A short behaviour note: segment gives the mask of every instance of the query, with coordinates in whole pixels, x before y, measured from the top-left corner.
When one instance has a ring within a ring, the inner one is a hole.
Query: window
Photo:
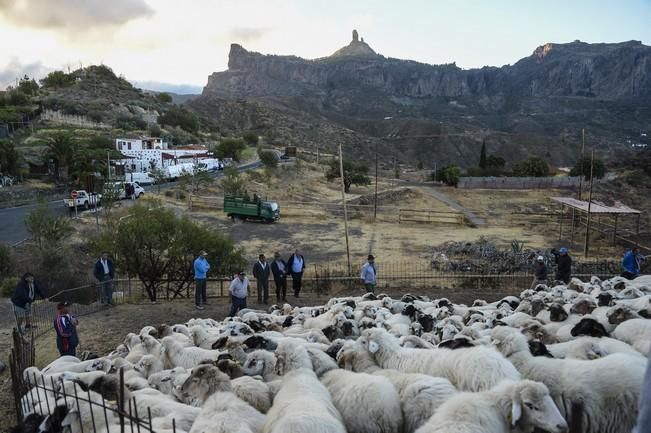
[[[131,144],[131,142],[127,142],[128,150],[131,150],[132,149]]]

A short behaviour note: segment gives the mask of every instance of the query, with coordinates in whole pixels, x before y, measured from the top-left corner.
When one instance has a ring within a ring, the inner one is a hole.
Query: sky
[[[410,59],[432,64],[453,63],[464,68],[512,64],[521,58],[530,55],[537,46],[550,42],[617,42],[636,39],[651,46],[651,0],[418,0],[60,0],[0,0],[0,90],[24,74],[40,78],[53,69],[71,70],[92,64],[105,64],[129,80],[150,88],[167,86],[171,89],[200,91],[211,72],[227,70],[230,43],[239,43],[247,49],[267,54],[289,54],[307,58],[325,57],[350,42],[352,29],[356,29],[375,51],[388,57]]]

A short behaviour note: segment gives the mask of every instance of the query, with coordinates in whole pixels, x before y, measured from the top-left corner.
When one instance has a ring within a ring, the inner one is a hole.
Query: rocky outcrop
[[[554,164],[571,164],[576,157],[581,128],[589,130],[592,145],[616,153],[615,144],[651,122],[651,111],[645,108],[651,95],[651,48],[636,41],[608,44],[590,44],[577,41],[563,44],[549,43],[536,48],[531,55],[512,65],[463,70],[454,64],[434,65],[385,57],[375,52],[355,31],[350,43],[330,56],[312,60],[291,56],[265,55],[249,51],[237,44],[231,45],[228,70],[211,74],[201,96],[190,104],[228,130],[235,132],[240,124],[283,143],[331,149],[339,141],[361,156],[378,144],[383,156],[409,160],[474,166],[482,141],[487,140],[491,152],[512,162],[537,154]],[[253,103],[260,115],[248,115]]]

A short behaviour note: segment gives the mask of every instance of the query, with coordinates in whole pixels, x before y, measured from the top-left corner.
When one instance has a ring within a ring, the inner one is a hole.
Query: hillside
[[[612,44],[590,44],[577,41],[565,44],[545,44],[513,65],[464,70],[453,64],[435,65],[388,58],[376,53],[363,39],[359,41],[355,32],[351,43],[328,57],[312,60],[289,56],[264,55],[248,51],[238,44],[231,44],[228,70],[211,74],[201,96],[188,105],[229,129],[244,125],[281,141],[305,147],[332,149],[341,141],[350,153],[367,154],[378,145],[384,158],[396,157],[403,161],[422,161],[429,165],[453,162],[466,166],[475,164],[482,140],[486,139],[490,151],[512,162],[533,154],[543,156],[553,164],[568,165],[577,157],[581,128],[586,127],[588,142],[608,154],[622,149],[627,138],[648,125],[651,115],[648,101],[651,94],[651,48],[635,41]]]

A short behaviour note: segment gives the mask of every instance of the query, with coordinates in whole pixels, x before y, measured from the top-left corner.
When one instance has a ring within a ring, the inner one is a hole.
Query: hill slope
[[[651,120],[651,110],[648,104],[651,93],[651,48],[635,41],[612,44],[589,44],[578,41],[566,44],[546,44],[513,65],[464,70],[454,65],[434,65],[382,57],[362,41],[357,41],[354,34],[352,43],[329,57],[311,60],[290,56],[264,55],[248,51],[238,44],[231,45],[228,70],[211,74],[201,96],[189,105],[223,125],[224,129],[240,127],[258,130],[281,141],[302,146],[332,149],[341,141],[351,153],[362,155],[379,146],[384,157],[395,156],[401,160],[443,164],[453,162],[466,166],[476,165],[481,142],[485,138],[490,151],[513,161],[537,154],[558,165],[572,163],[576,157],[581,128],[586,127],[588,142],[608,153],[623,147],[626,136],[634,134]]]

